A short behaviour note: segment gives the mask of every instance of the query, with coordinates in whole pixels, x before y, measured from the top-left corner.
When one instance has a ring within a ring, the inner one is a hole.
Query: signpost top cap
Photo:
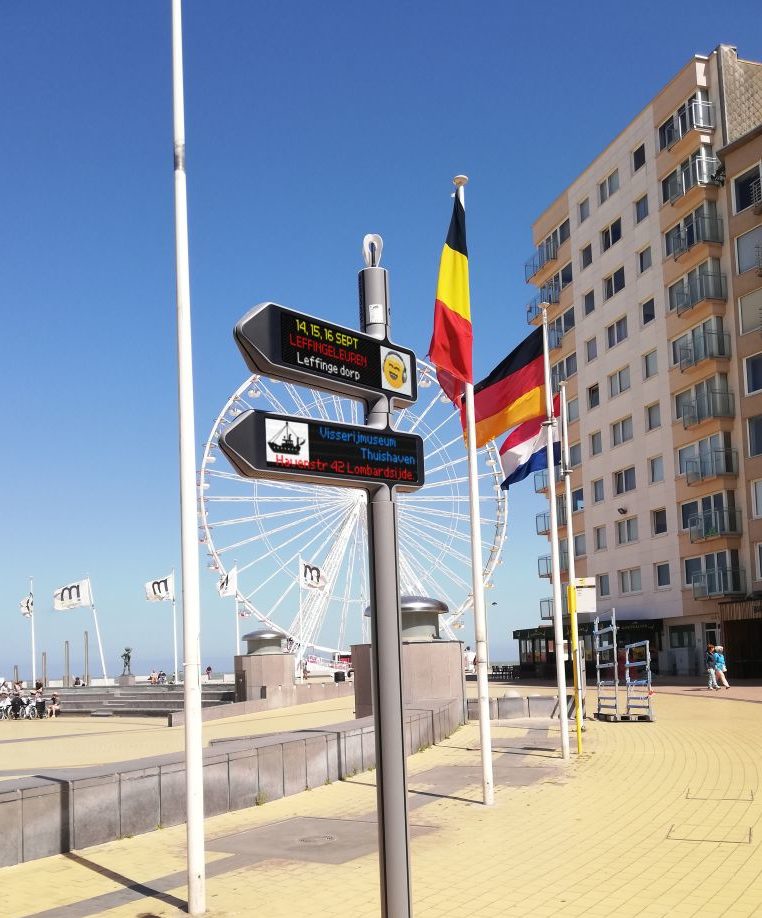
[[[465,186],[469,180],[468,176],[464,175],[456,175],[453,179],[453,184],[457,187]]]
[[[366,267],[377,267],[380,263],[383,246],[383,241],[381,235],[372,233],[373,234],[366,234],[363,239],[363,255]]]

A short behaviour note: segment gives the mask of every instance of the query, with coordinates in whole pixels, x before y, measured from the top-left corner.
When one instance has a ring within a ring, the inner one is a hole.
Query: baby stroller
[[[21,704],[20,714],[16,716],[24,719],[37,719],[37,711],[34,699],[29,696],[22,696],[20,700]]]

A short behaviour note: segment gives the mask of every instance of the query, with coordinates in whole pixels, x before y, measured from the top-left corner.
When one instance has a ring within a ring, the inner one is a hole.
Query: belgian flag
[[[543,344],[543,328],[538,328],[525,339],[484,379],[474,386],[474,395],[476,442],[478,448],[509,429],[525,422],[542,416],[546,411],[545,398]],[[461,409],[461,418],[464,430],[466,429],[465,405]]]
[[[473,382],[472,357],[473,337],[471,321],[468,264],[464,208],[459,187],[455,195],[453,212],[445,244],[442,251],[436,294],[433,333],[428,353],[437,370],[437,377],[444,392],[459,408],[466,384]]]

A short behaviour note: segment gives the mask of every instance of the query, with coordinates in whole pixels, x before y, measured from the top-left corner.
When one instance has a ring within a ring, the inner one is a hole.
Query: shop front
[[[717,604],[729,676],[733,678],[762,678],[762,599],[751,599]]]

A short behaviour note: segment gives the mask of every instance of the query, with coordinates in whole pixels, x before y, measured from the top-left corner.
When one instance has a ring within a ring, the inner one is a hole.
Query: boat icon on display
[[[267,442],[273,452],[288,455],[299,455],[307,440],[291,433],[288,421],[283,426],[272,439]]]

